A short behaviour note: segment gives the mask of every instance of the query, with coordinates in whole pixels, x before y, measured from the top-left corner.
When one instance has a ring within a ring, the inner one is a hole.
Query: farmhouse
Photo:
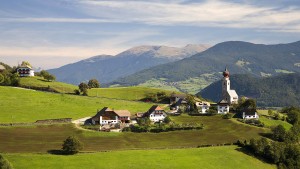
[[[208,112],[206,111],[210,108],[210,104],[211,103],[202,101],[200,102],[196,102],[195,105],[197,106],[198,110],[198,112],[203,114],[206,113]]]
[[[30,66],[26,65],[27,66],[18,66],[18,68],[16,69],[20,76],[21,77],[34,76],[34,71]]]
[[[127,123],[129,123],[130,119],[130,115],[131,115],[129,111],[127,110],[112,110],[107,107],[104,107],[103,109],[98,112],[97,113],[96,115],[91,118],[92,124],[99,124],[101,125],[108,124]]]
[[[160,107],[157,105],[155,105],[151,107],[148,111],[144,113],[143,117],[147,117],[153,122],[159,122],[164,120],[167,115],[165,111]]]
[[[242,118],[247,120],[250,119],[258,119],[259,117],[258,113],[254,110],[250,110],[252,111],[244,111],[242,115]]]
[[[186,94],[177,94],[173,93],[172,95],[171,93],[170,101],[170,105],[171,105],[180,104],[178,105],[182,104],[186,104],[187,103],[186,98]]]
[[[230,81],[229,76],[230,74],[226,66],[224,73],[223,71],[223,75],[222,88],[222,96],[221,100],[218,104],[218,113],[225,114],[228,112],[229,112],[229,106],[232,104],[238,103],[238,96],[235,90],[231,90],[230,87]]]

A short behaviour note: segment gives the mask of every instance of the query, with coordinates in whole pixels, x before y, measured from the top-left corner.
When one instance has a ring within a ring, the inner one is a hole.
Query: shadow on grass
[[[45,82],[51,82],[53,81],[49,81],[44,79],[37,79],[37,80]]]
[[[271,139],[272,139],[272,133],[259,133],[260,136],[265,137]]]
[[[56,155],[70,155],[65,153],[61,150],[49,150],[47,151],[49,154]]]
[[[253,152],[247,148],[243,147],[239,147],[235,149],[235,150],[243,153],[259,160],[265,163],[271,164],[275,164],[270,161],[262,157],[255,155],[254,152]]]

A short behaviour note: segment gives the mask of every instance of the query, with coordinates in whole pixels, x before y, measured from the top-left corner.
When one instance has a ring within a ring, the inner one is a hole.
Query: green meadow
[[[199,116],[195,117],[184,115],[182,116],[172,117],[172,120],[177,123],[182,123],[195,122],[204,124],[204,129],[199,130],[176,131],[159,133],[143,133],[121,132],[123,133],[89,131],[77,129],[73,124],[49,125],[44,125],[24,127],[0,127],[0,152],[9,152],[13,153],[24,152],[40,152],[44,153],[50,150],[56,150],[60,149],[63,141],[70,135],[75,135],[85,144],[84,151],[106,151],[117,150],[140,149],[172,148],[195,147],[203,145],[214,145],[228,143],[233,143],[238,140],[248,140],[252,138],[257,138],[261,136],[261,134],[268,132],[269,130],[248,125],[244,125],[223,119],[219,116],[207,117],[209,116]]]
[[[119,87],[117,88],[93,88],[88,90],[88,95],[91,96],[109,98],[119,99],[128,100],[139,100],[144,99],[147,95],[151,94],[155,94],[158,92],[164,92],[168,95],[169,95],[173,92],[171,91],[153,88],[141,87]]]
[[[34,77],[24,77],[20,78],[20,85],[21,87],[30,88],[49,88],[59,93],[74,93],[74,90],[79,88],[78,87],[78,86],[61,82],[53,81],[48,82],[48,81],[41,77],[36,76]]]
[[[68,156],[45,154],[33,154],[29,153],[21,154],[3,154],[14,166],[17,169],[25,168],[30,169],[42,168],[47,169],[54,169],[58,168],[63,169],[70,169],[85,168],[94,169],[98,168],[119,169],[123,168],[140,169],[140,168],[147,169],[159,168],[168,169],[194,168],[217,169],[230,169],[234,168],[245,169],[275,169],[276,165],[270,165],[255,158],[247,155],[242,152],[238,151],[236,146],[225,146],[221,147],[198,148],[186,149],[175,149],[153,150],[140,150],[120,151],[89,153],[81,153],[72,156]]]
[[[127,109],[133,114],[137,112],[144,112],[148,110],[154,103],[148,103],[132,101],[113,99],[91,97],[72,95],[53,93],[31,90],[20,88],[8,87],[4,87],[0,86],[0,109],[0,123],[31,122],[42,119],[65,118],[71,118],[76,119],[94,115],[96,113],[97,109],[101,109],[105,106],[116,109]]]

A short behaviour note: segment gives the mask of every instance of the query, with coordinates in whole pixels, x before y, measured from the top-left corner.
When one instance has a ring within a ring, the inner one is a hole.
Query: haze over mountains
[[[239,41],[228,41],[216,45],[203,52],[199,53],[187,58],[178,61],[149,68],[123,78],[120,78],[109,84],[114,85],[128,86],[133,85],[143,85],[153,87],[166,87],[180,90],[185,92],[196,93],[205,87],[221,78],[221,72],[227,65],[231,74],[250,74],[257,77],[264,77],[273,76],[282,73],[287,73],[300,72],[300,41],[292,43],[271,45],[257,44]]]
[[[300,73],[292,73],[290,74],[283,74],[271,77],[258,78],[250,75],[240,74],[233,75],[230,77],[231,87],[233,89],[235,89],[239,96],[245,96],[251,98],[256,98],[258,106],[269,106],[273,107],[292,106],[290,105],[299,106],[300,104]],[[221,95],[221,80],[217,80],[219,81],[213,83],[198,93],[203,97],[211,100],[215,102],[220,101]]]
[[[96,56],[74,63],[66,65],[56,69],[50,69],[49,72],[55,75],[58,81],[61,81],[74,84],[78,84],[83,81],[86,81],[92,78],[96,78],[102,83],[107,83],[117,79],[134,73],[138,71],[152,67],[157,65],[171,62],[179,60],[190,56],[203,51],[210,47],[207,45],[194,45],[190,44],[182,48],[163,46],[140,46],[132,48],[119,54],[115,56],[107,55],[102,55]]]

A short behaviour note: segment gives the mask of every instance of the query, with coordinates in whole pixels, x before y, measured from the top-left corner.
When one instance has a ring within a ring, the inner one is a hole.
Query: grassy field
[[[139,168],[148,169],[158,168],[169,169],[194,168],[217,169],[230,169],[234,168],[245,169],[275,169],[277,166],[265,163],[257,159],[247,155],[240,151],[236,150],[237,146],[227,146],[223,147],[196,148],[190,149],[176,149],[154,150],[141,150],[121,151],[90,153],[79,154],[71,156],[67,156],[44,154],[4,154],[5,157],[13,164],[16,169],[22,168],[31,169],[42,168],[47,169],[58,168],[63,169],[88,168],[92,169],[101,168],[113,168],[115,169],[122,168],[141,169]]]
[[[172,119],[178,123],[196,122],[204,124],[204,129],[200,130],[177,131],[161,133],[134,133],[130,132],[126,133],[113,133],[79,130],[73,124],[57,125],[51,125],[24,127],[0,127],[0,152],[46,152],[49,150],[60,149],[63,141],[67,136],[74,135],[78,137],[85,145],[84,151],[96,151],[117,150],[140,149],[167,148],[196,147],[200,145],[232,143],[237,141],[238,139],[242,140],[260,137],[261,134],[270,131],[261,128],[244,125],[223,119],[219,116],[207,117],[193,117],[184,115],[181,117],[173,117]]]
[[[259,120],[265,124],[265,127],[273,127],[281,124],[286,130],[290,129],[292,126],[293,125],[285,121],[279,120],[268,119],[268,118],[264,116],[260,116]]]
[[[168,95],[169,95],[173,92],[171,91],[153,88],[139,87],[119,87],[117,88],[97,88],[89,89],[88,91],[88,95],[91,96],[102,97],[107,98],[111,98],[129,100],[140,100],[144,98],[149,94],[154,94],[158,92],[164,91]]]
[[[36,76],[34,77],[24,77],[20,78],[20,85],[21,87],[32,88],[46,88],[48,87],[53,90],[60,93],[74,93],[74,90],[79,88],[77,86],[70,84],[60,82],[52,81],[54,82],[49,82],[41,77]]]
[[[63,94],[59,94],[29,90],[21,88],[5,87],[0,87],[0,108],[0,123],[19,122],[33,122],[40,119],[63,118],[69,117],[75,119],[94,115],[96,113],[97,109],[101,109],[105,106],[116,109],[127,109],[133,114],[137,112],[144,112],[148,110],[153,104],[140,102],[121,100],[101,98],[80,96]]]

